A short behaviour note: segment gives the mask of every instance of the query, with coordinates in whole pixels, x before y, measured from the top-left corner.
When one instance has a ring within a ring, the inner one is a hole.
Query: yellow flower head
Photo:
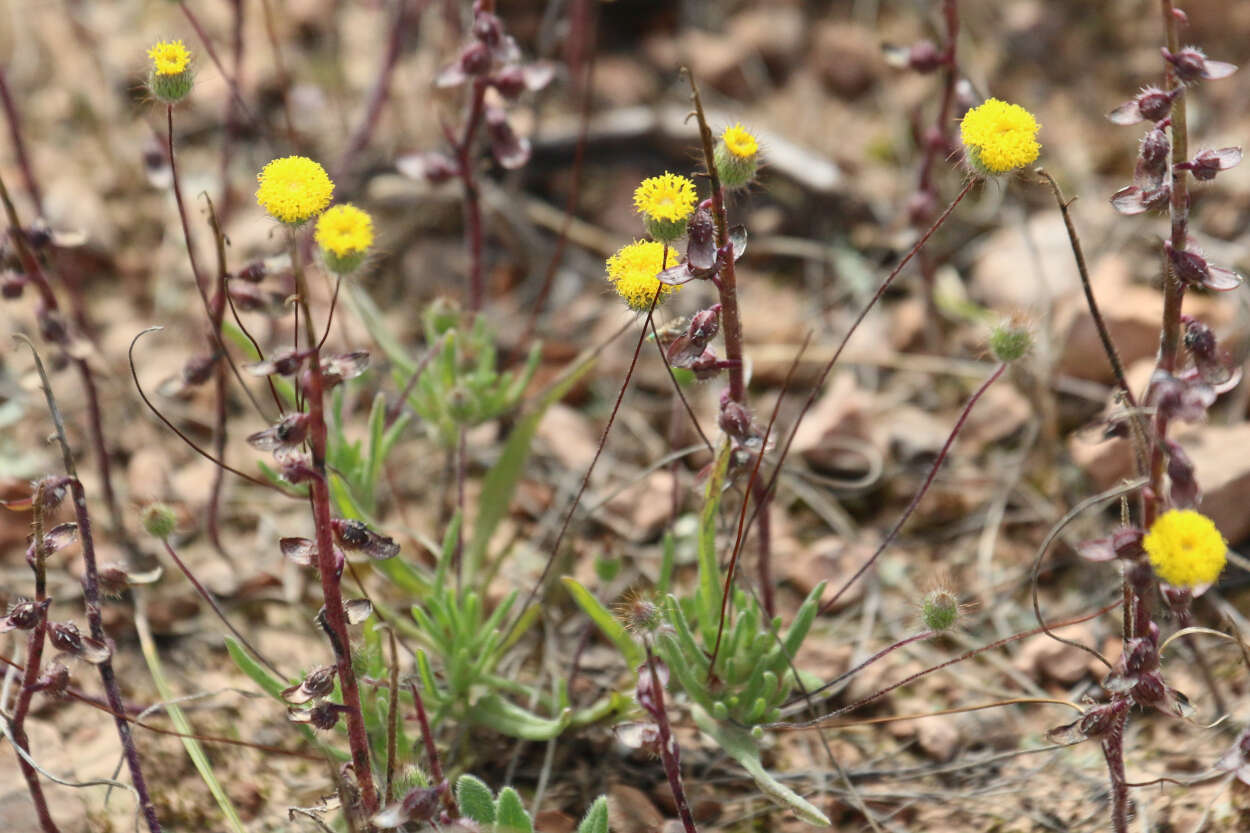
[[[351,204],[340,204],[329,209],[320,216],[316,224],[315,239],[320,247],[337,255],[344,256],[365,251],[372,245],[373,239],[372,220],[369,214]]]
[[[186,70],[190,60],[190,53],[181,40],[173,41],[159,41],[146,52],[153,62],[153,72],[159,76],[177,75]]]
[[[666,172],[662,175],[644,179],[634,192],[634,206],[638,212],[656,220],[667,221],[684,221],[692,214],[697,197],[694,183],[686,177]]]
[[[278,221],[293,225],[297,225],[324,211],[329,204],[334,190],[334,184],[322,166],[309,158],[300,156],[292,156],[271,160],[257,176],[259,186],[256,193],[257,203]]]
[[[987,174],[1003,174],[1033,163],[1039,156],[1040,148],[1036,135],[1040,127],[1033,115],[1021,106],[990,98],[980,105],[968,111],[961,121],[961,140],[965,147],[969,161],[977,171]]]
[[[747,159],[753,157],[758,153],[759,148],[757,138],[739,124],[734,124],[723,132],[721,138],[727,150],[735,157],[739,159]]]
[[[1227,545],[1220,533],[1209,518],[1193,510],[1169,510],[1156,519],[1143,540],[1143,545],[1158,578],[1175,587],[1184,588],[1204,587],[1214,582],[1226,563]]]
[[[359,266],[373,242],[372,220],[369,214],[351,204],[340,204],[327,209],[317,220],[315,231],[315,239],[332,271],[341,274],[349,273]]]
[[[651,241],[637,241],[624,247],[607,260],[608,278],[631,309],[638,311],[646,311],[650,309],[654,298],[657,305],[665,300],[677,287],[661,283],[656,277],[663,269],[677,264],[676,252],[661,242]],[[660,296],[656,300],[657,290]]]

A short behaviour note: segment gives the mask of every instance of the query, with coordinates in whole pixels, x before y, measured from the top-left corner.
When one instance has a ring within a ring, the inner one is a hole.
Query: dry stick
[[[740,508],[735,540],[724,582],[717,634],[709,666],[708,677],[711,679],[725,628],[728,611],[728,603],[731,593],[737,563],[745,536],[745,525],[751,494],[756,491],[760,466],[763,458],[785,394],[804,353],[812,338],[812,332],[808,331],[788,371],[775,404],[748,480],[748,487],[744,492],[742,504]],[[761,591],[771,596],[771,588],[761,585]],[[765,577],[761,575],[761,584]],[[759,498],[757,494],[757,506]]]
[[[366,147],[378,123],[382,109],[388,98],[394,72],[411,21],[419,16],[426,2],[417,3],[418,7],[409,11],[410,0],[395,0],[395,12],[383,59],[369,96],[362,121],[354,132],[335,166],[335,181],[342,179],[351,160],[359,151]]]
[[[378,811],[378,797],[374,783],[368,741],[352,659],[334,550],[326,467],[327,430],[324,413],[324,385],[319,350],[315,349],[317,334],[310,312],[308,289],[301,258],[298,238],[294,231],[289,231],[289,238],[298,307],[303,313],[306,340],[309,345],[307,399],[309,422],[308,440],[315,474],[310,483],[310,494],[318,555],[318,565],[323,593],[325,628],[335,654],[347,724],[349,744],[365,814],[368,818]]]
[[[229,167],[233,149],[233,141],[238,131],[237,103],[233,97],[229,97],[225,105],[224,126],[221,149],[220,171],[222,214],[228,217],[233,206]],[[233,25],[232,30],[232,49],[233,77],[237,82],[242,76],[242,67],[244,52],[244,21],[243,0],[229,0],[232,8]]]
[[[880,299],[896,277],[945,221],[978,180],[970,178],[959,193],[932,225],[881,283],[873,296],[860,312],[825,366],[804,403],[787,438],[765,491],[770,494],[774,492],[785,460],[803,419],[814,404],[834,366],[851,338],[870,311]],[[760,510],[756,510],[747,524],[748,532]]]
[[[1057,522],[1046,535],[1036,552],[1031,571],[1031,590],[1032,604],[1035,616],[1043,632],[1051,638],[1089,653],[1110,669],[1112,664],[1096,650],[1076,641],[1055,635],[1048,627],[1041,613],[1038,595],[1038,579],[1042,562],[1051,544],[1070,523],[1090,508],[1127,494],[1144,486],[1147,480],[1144,476],[1132,481],[1087,498],[1076,505]]]
[[[228,619],[213,594],[206,588],[202,584],[186,565],[174,549],[167,537],[162,539],[166,552],[197,592],[208,604],[218,618],[250,653],[276,676],[281,679],[288,679],[287,675],[283,673],[258,650]]]
[[[218,298],[210,300],[206,281],[200,271],[177,170],[173,139],[172,103],[167,108],[167,151],[171,172],[171,181],[189,262],[197,289],[210,324],[210,344],[228,364],[240,386],[245,392],[258,412],[263,417],[263,411],[252,395],[237,366],[231,357],[221,334],[222,323],[224,319],[224,298],[228,297],[225,288],[226,277],[224,236],[221,231],[211,199],[205,195],[209,206],[211,226],[214,232],[218,258]]]
[[[89,364],[85,358],[71,357],[78,371],[85,394],[88,412],[88,425],[106,504],[115,533],[124,542],[128,556],[132,544],[125,530],[119,505],[112,485],[111,468],[103,430],[98,391]],[[40,295],[48,320],[60,318],[59,305],[46,274],[30,248],[4,181],[0,176],[0,198],[10,224],[10,237],[14,241],[22,267],[27,277],[35,286]],[[63,348],[68,337],[64,335],[64,323],[57,323],[63,333],[60,342],[45,333],[45,338]],[[41,331],[45,320],[40,320]]]
[[[237,104],[241,113],[260,130],[260,123],[251,112],[242,97],[235,77],[226,72],[224,65],[218,56],[212,42],[191,10],[183,0],[179,0],[179,5],[201,42],[214,65],[228,86],[232,97]]]
[[[1124,367],[1093,293],[1092,284],[1078,234],[1068,208],[1076,198],[1066,201],[1055,179],[1044,168],[1037,168],[1036,173],[1043,177],[1049,185],[1061,212],[1078,270],[1087,304],[1105,352],[1122,395],[1131,411],[1135,442],[1140,443],[1137,447],[1139,470],[1145,471],[1144,449],[1140,444],[1145,442],[1145,429],[1140,423],[1137,401],[1128,383]]]
[[[537,320],[545,305],[567,245],[569,229],[572,223],[579,199],[590,121],[591,95],[597,52],[597,33],[594,11],[595,3],[590,0],[573,0],[569,16],[576,21],[570,24],[571,33],[565,47],[570,68],[581,56],[576,54],[583,45],[589,54],[585,57],[584,72],[578,91],[579,126],[570,175],[570,190],[565,203],[564,216],[548,266],[519,344],[529,344],[537,325]]]
[[[448,334],[444,333],[427,348],[426,352],[419,360],[395,402],[388,410],[386,414],[386,428],[390,428],[398,418],[404,404],[432,359],[440,352]]]
[[[132,340],[128,349],[128,360],[131,373],[137,392],[145,405],[163,424],[173,432],[189,447],[198,454],[224,469],[247,481],[264,488],[271,489],[287,496],[302,498],[302,495],[288,491],[270,482],[249,475],[227,464],[201,448],[157,409],[147,396],[140,383],[133,354],[135,346],[142,337],[153,332],[163,331],[164,327],[150,327],[139,332]]]
[[[970,415],[973,407],[986,390],[1002,375],[1008,366],[1005,362],[999,364],[995,370],[970,397],[939,453],[923,483],[897,521],[869,559],[864,563],[820,609],[822,614],[832,608],[843,594],[848,589],[859,579],[894,540],[929,488],[961,429]]]
[[[41,480],[35,492],[33,507],[33,543],[35,558],[32,567],[35,574],[35,597],[37,621],[27,637],[26,666],[12,716],[9,720],[9,730],[13,743],[22,751],[30,754],[30,743],[24,727],[39,676],[47,626],[45,546],[43,528],[45,482]],[[24,777],[41,826],[45,833],[61,833],[53,820],[36,770],[24,757],[19,755],[19,765]]]
[[[631,362],[591,462],[565,515],[558,534],[552,546],[542,572],[519,609],[515,619],[522,616],[543,586],[559,554],[559,548],[570,525],[573,516],[588,485],[590,478],[605,447],[610,432],[637,364],[640,352],[647,333],[646,323],[644,323],[632,357]],[[663,285],[659,285],[647,312],[646,321],[650,322],[656,305],[663,290]],[[508,633],[515,624],[515,620],[512,625],[503,632]]]
[[[829,720],[858,709],[882,697],[895,689],[905,686],[923,677],[1000,647],[1041,633],[1043,629],[1039,627],[1005,637],[983,646],[972,649],[956,657],[912,674],[851,704],[837,709],[821,718],[802,722],[791,722],[783,721],[759,725],[765,729],[794,730],[825,727]],[[1112,602],[1091,613],[1069,619],[1054,625],[1054,627],[1063,627],[1088,621],[1109,612],[1119,605],[1119,599]]]
[[[445,779],[440,758],[427,716],[423,701],[415,681],[410,681],[409,685],[413,696],[419,727],[426,753],[431,780],[440,790],[445,809],[451,818],[455,819],[458,815],[457,805]]]
[[[90,518],[88,513],[85,492],[79,479],[53,392],[41,359],[33,343],[23,335],[14,336],[25,342],[32,352],[62,452],[63,461],[72,495],[85,569],[83,582],[86,613],[92,638],[112,648],[103,627],[99,598],[99,583]],[[148,791],[137,749],[132,739],[128,722],[121,718],[116,718],[117,731],[124,750],[132,780],[150,833],[159,833],[161,827]],[[121,714],[124,706],[110,657],[97,665],[111,711]]]
[[[28,196],[38,216],[43,216],[43,206],[42,195],[29,160],[22,134],[20,118],[8,87],[4,69],[0,66],[0,102],[3,106],[13,148]]]

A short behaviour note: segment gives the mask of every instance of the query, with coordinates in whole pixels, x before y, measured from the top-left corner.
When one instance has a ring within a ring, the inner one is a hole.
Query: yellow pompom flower
[[[292,156],[271,160],[257,176],[259,186],[256,193],[257,203],[276,219],[289,225],[297,225],[321,213],[330,203],[334,188],[334,184],[322,166],[309,158],[300,156]]]
[[[1041,148],[1035,137],[1040,126],[1032,114],[1021,106],[990,98],[980,105],[968,111],[960,122],[961,137],[970,165],[982,175],[997,175],[1004,174],[1030,164],[1037,160]]]
[[[1193,510],[1169,510],[1156,519],[1143,540],[1143,545],[1157,576],[1163,581],[1177,588],[1205,587],[1216,581],[1226,562],[1227,544],[1211,519]]]
[[[686,221],[693,212],[697,197],[694,183],[686,177],[666,172],[662,175],[645,179],[634,191],[634,207],[643,217],[648,231],[655,239],[669,243],[684,234]]]
[[[148,50],[147,54],[153,63],[153,71],[156,75],[165,76],[177,75],[185,71],[189,65],[190,53],[180,39],[173,41],[159,41]]]
[[[360,265],[373,242],[372,220],[369,214],[353,205],[345,203],[333,206],[324,212],[318,219],[315,230],[315,239],[330,270],[339,274],[351,273]]]
[[[724,131],[721,138],[729,152],[739,159],[754,157],[759,151],[757,138],[739,124],[735,124]]]
[[[158,42],[149,49],[147,53],[153,64],[148,77],[148,87],[156,98],[168,104],[172,104],[182,99],[190,92],[193,82],[193,75],[190,68],[190,54],[181,40]]]
[[[739,124],[734,124],[723,132],[714,150],[714,162],[721,184],[726,188],[731,190],[745,187],[754,177],[758,167],[759,144],[755,136]]]
[[[631,309],[644,312],[650,309],[654,298],[657,306],[679,287],[661,283],[656,277],[663,269],[678,264],[676,253],[663,243],[654,241],[637,241],[622,248],[607,260],[608,278]],[[657,290],[660,296],[656,300]]]

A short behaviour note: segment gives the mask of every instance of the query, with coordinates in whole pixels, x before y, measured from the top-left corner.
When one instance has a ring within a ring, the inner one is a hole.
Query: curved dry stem
[[[1112,665],[1100,652],[1081,643],[1058,636],[1051,631],[1041,614],[1038,596],[1038,580],[1041,564],[1049,547],[1067,525],[1090,508],[1129,493],[1145,485],[1148,480],[1142,477],[1085,499],[1076,505],[1053,526],[1039,546],[1032,566],[1030,579],[1032,606],[1041,631],[1056,641],[1075,647],[1092,655],[1110,669]]]

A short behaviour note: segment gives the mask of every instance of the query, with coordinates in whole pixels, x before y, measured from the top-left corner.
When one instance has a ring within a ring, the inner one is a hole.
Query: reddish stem
[[[656,721],[659,737],[660,752],[666,775],[685,833],[698,833],[685,791],[680,768],[680,754],[679,747],[673,735],[666,711],[663,688],[656,666],[656,660],[648,642],[646,646],[647,672],[651,677],[651,691],[655,701],[653,708],[646,709]]]
[[[349,744],[365,814],[371,816],[378,811],[378,796],[373,778],[369,748],[344,612],[339,573],[335,559],[326,468],[327,429],[324,411],[324,382],[318,349],[313,349],[308,360],[308,382],[305,392],[309,418],[308,439],[315,475],[310,482],[310,498],[313,512],[319,571],[323,593],[325,621],[334,653],[346,715]],[[291,232],[290,247],[298,301],[303,317],[307,343],[311,346],[317,345],[317,333],[310,314],[309,297],[297,236]]]
[[[872,555],[839,589],[819,610],[822,614],[832,608],[843,594],[862,576],[893,541],[930,487],[955,440],[971,413],[973,407],[983,394],[1006,371],[1007,363],[1001,363],[995,370],[978,388],[969,399],[931,467],[923,483],[899,518]]]

